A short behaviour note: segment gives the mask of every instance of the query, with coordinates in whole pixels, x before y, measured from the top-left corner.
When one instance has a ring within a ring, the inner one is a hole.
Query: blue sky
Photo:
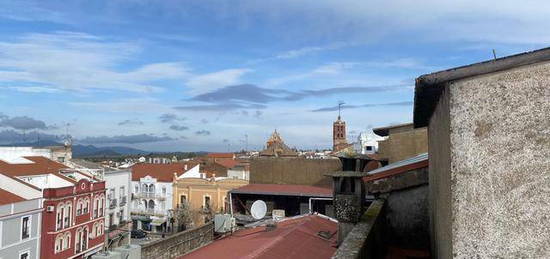
[[[491,59],[493,49],[501,56],[547,47],[550,41],[548,12],[550,5],[548,1],[363,1],[302,1],[298,0],[258,1],[116,1],[8,1],[0,1],[0,142],[29,140],[37,131],[45,138],[62,135],[68,130],[78,144],[121,145],[156,151],[224,151],[242,149],[247,134],[250,148],[261,148],[272,131],[277,129],[289,145],[301,148],[327,148],[331,146],[331,124],[337,115],[334,108],[341,99],[347,104],[343,112],[351,136],[374,127],[412,121],[413,79],[425,73]]]

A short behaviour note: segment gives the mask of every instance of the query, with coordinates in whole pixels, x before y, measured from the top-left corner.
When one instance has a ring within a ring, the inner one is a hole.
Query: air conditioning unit
[[[46,211],[49,212],[54,212],[55,208],[54,206],[47,206]]]

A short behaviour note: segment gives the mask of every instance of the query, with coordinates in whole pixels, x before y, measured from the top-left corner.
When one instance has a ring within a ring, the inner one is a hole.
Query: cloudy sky
[[[550,41],[548,12],[550,1],[481,1],[477,0],[431,1],[311,0],[217,1],[203,0],[175,1],[119,0],[99,1],[7,1],[0,1],[0,143],[34,141],[38,132],[43,139],[70,133],[77,143],[85,144],[130,146],[153,151],[224,151],[244,148],[246,134],[251,148],[261,148],[272,131],[277,129],[289,145],[301,148],[326,148],[331,146],[331,123],[337,117],[337,101],[345,101],[343,113],[351,136],[374,127],[412,121],[413,79],[425,73],[491,59],[493,49],[501,56],[547,47]]]

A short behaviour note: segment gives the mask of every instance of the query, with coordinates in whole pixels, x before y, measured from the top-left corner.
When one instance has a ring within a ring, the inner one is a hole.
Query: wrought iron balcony
[[[109,208],[112,209],[116,208],[117,204],[117,199],[111,199],[109,202]]]

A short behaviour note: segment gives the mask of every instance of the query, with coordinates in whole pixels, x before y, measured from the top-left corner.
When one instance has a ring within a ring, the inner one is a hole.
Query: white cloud
[[[238,69],[228,69],[206,74],[199,75],[192,77],[188,80],[186,84],[189,88],[191,94],[195,95],[204,93],[209,92],[216,89],[230,85],[241,83],[241,77],[252,70],[238,67]]]
[[[149,92],[160,91],[161,88],[153,84],[156,80],[175,79],[183,79],[189,75],[188,70],[182,63],[162,63],[146,64],[134,70],[126,71],[117,68],[121,66],[140,51],[139,46],[131,43],[109,41],[89,34],[70,32],[57,32],[48,34],[28,34],[19,38],[14,42],[0,41],[0,82],[6,84],[39,84],[44,88],[48,88],[81,92],[93,90],[117,90],[135,92]],[[24,88],[18,89],[29,90]]]
[[[163,104],[156,98],[144,97],[146,98],[122,98],[114,100],[99,102],[95,101],[91,102],[70,102],[69,105],[82,108],[90,109],[96,111],[106,112],[111,113],[113,112],[124,113],[128,112],[133,113],[137,112],[158,114],[164,112],[170,112],[174,110],[172,108]]]
[[[312,71],[312,73],[317,74],[329,74],[336,75],[341,73],[346,70],[350,69],[357,65],[358,65],[358,63],[352,62],[331,62],[333,63],[326,64],[319,67],[318,67]]]
[[[30,93],[56,93],[63,92],[60,90],[55,88],[39,86],[8,86],[7,88],[21,92]]]

